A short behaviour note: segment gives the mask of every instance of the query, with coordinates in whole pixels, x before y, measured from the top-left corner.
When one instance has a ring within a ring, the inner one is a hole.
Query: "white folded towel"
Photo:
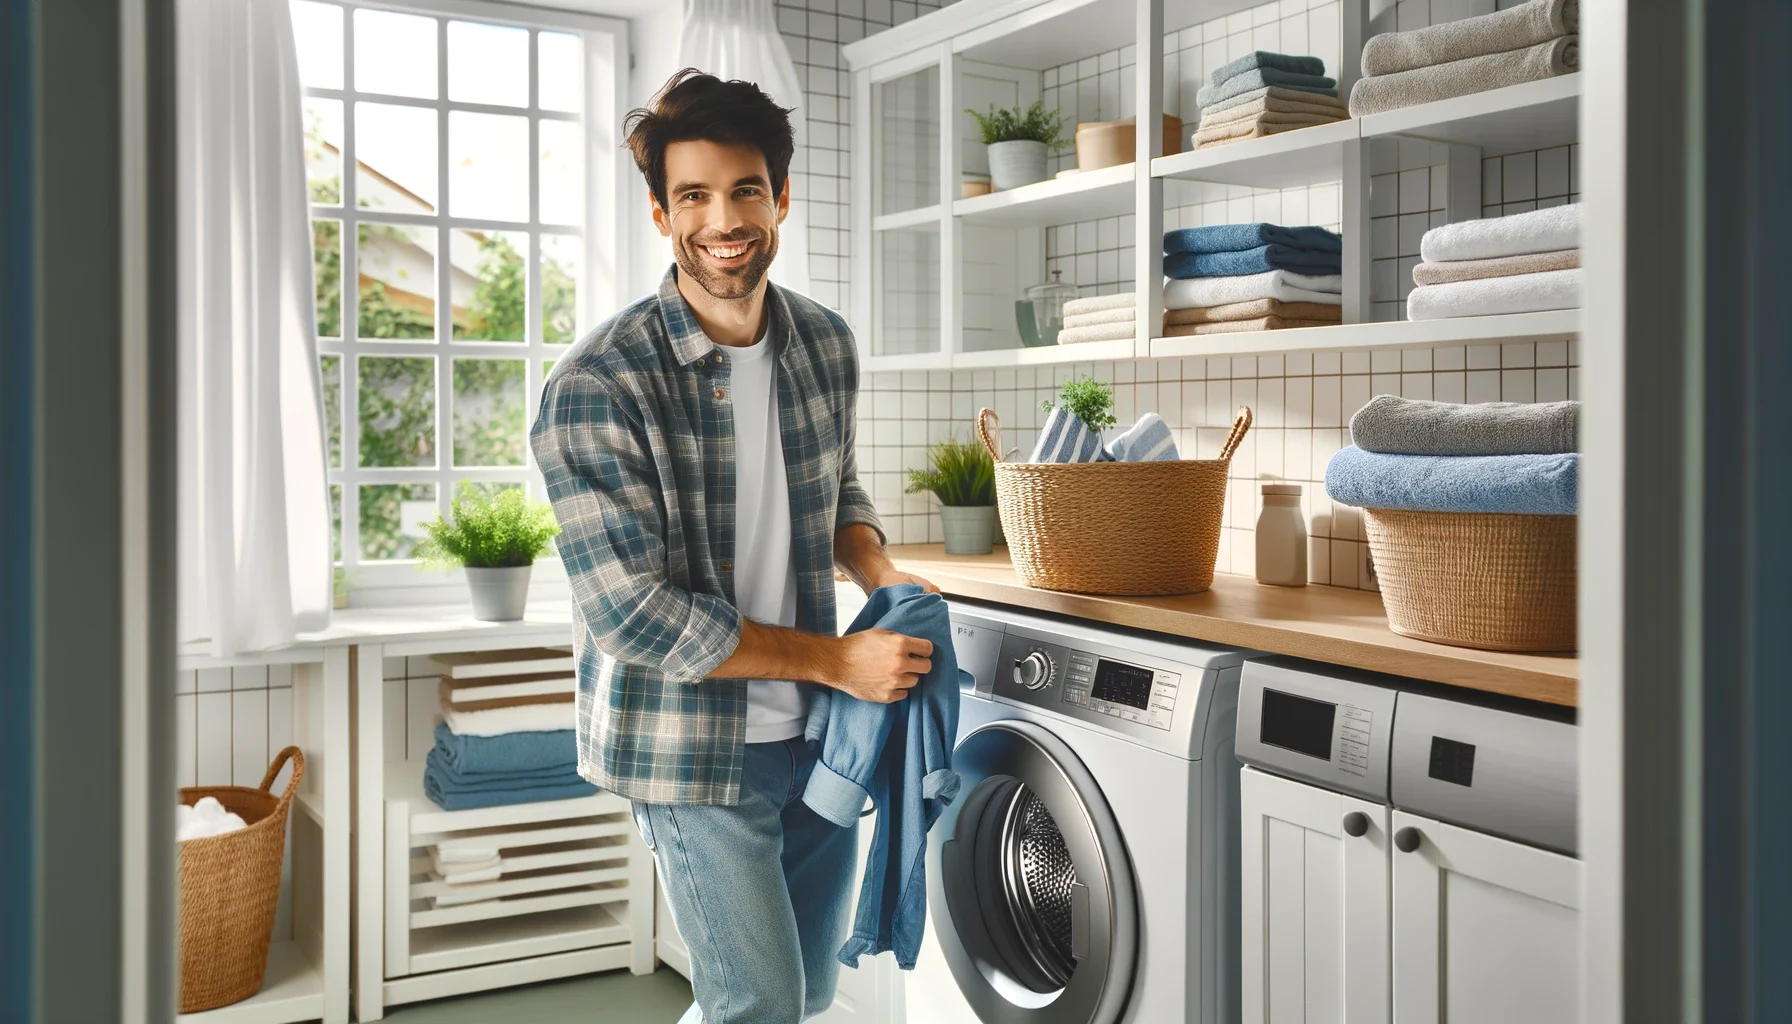
[[[1306,275],[1284,270],[1274,270],[1254,275],[1176,279],[1167,280],[1164,286],[1164,304],[1167,309],[1200,308],[1267,299],[1295,302],[1339,303],[1342,292],[1342,275]]]
[[[1508,216],[1455,222],[1429,230],[1421,238],[1421,256],[1426,263],[1496,258],[1579,248],[1581,233],[1581,204],[1573,203]]]
[[[1582,270],[1578,268],[1496,278],[1488,278],[1416,287],[1407,298],[1408,319],[1417,321],[1454,317],[1504,314],[1578,308],[1582,302],[1581,292]]]
[[[503,871],[501,863],[480,870],[468,871],[445,872],[438,869],[431,872],[431,877],[449,884],[458,885],[495,881],[502,876]]]
[[[1174,461],[1180,457],[1171,432],[1164,420],[1157,413],[1145,413],[1133,426],[1116,438],[1108,447],[1108,454],[1114,461],[1129,462]]]
[[[479,903],[498,898],[490,894],[468,893],[469,894],[439,895],[433,897],[433,906],[437,908],[444,908]],[[434,872],[429,872],[429,878],[433,881],[454,883],[452,879],[445,878]],[[488,882],[495,879],[487,879],[483,882]]]
[[[494,850],[489,857],[479,861],[443,860],[439,849],[431,849],[431,860],[434,871],[448,882],[458,884],[492,880],[502,876],[502,857]]]
[[[1083,297],[1067,301],[1063,310],[1066,317],[1120,308],[1136,308],[1136,294],[1129,292],[1102,296]]]
[[[208,796],[202,798],[194,805],[177,804],[177,842],[226,834],[245,828],[246,824],[238,814],[226,811],[216,798]]]
[[[464,864],[482,865],[488,862],[495,861],[501,856],[497,847],[481,847],[456,845],[439,845],[432,848],[432,857],[438,865],[445,864],[459,865]]]
[[[1130,339],[1136,336],[1135,322],[1129,319],[1123,321],[1086,326],[1066,327],[1059,332],[1057,339],[1060,345],[1081,343]]]
[[[1098,434],[1092,430],[1079,418],[1061,406],[1054,406],[1048,413],[1039,438],[1029,461],[1036,463],[1084,463],[1101,461],[1107,458]]]
[[[575,701],[524,705],[473,711],[442,710],[443,719],[455,735],[492,736],[523,732],[573,730],[576,726]]]
[[[1069,329],[1119,323],[1130,323],[1135,319],[1136,308],[1130,304],[1125,307],[1080,314],[1067,314],[1062,327]]]

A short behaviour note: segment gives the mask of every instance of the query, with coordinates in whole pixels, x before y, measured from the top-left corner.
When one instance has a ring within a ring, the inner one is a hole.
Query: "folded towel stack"
[[[1407,300],[1408,319],[1417,320],[1578,308],[1581,304],[1580,250],[1581,208],[1578,202],[1509,216],[1446,224],[1428,231],[1421,239],[1422,262],[1413,269],[1414,288]]]
[[[1385,33],[1371,38],[1362,51],[1362,78],[1350,95],[1349,110],[1356,117],[1577,72],[1578,68],[1578,0],[1531,0],[1497,12],[1402,32]]]
[[[1206,226],[1168,232],[1165,236],[1165,336],[1215,334],[1334,324],[1341,322],[1341,236],[1325,229],[1257,223]]]
[[[1347,119],[1348,111],[1338,96],[1335,80],[1324,75],[1324,62],[1316,57],[1254,51],[1213,71],[1210,85],[1201,87],[1196,97],[1202,114],[1194,139],[1196,149],[1262,137],[1309,126]]]
[[[427,755],[423,782],[426,796],[448,811],[587,796],[598,790],[578,775],[575,724],[576,679],[568,653],[540,650],[534,660],[517,663],[551,670],[496,676],[458,674],[452,669],[438,689],[443,721],[435,727],[435,746]]]
[[[1114,340],[1128,340],[1136,337],[1136,292],[1073,299],[1064,304],[1064,325],[1058,336],[1059,344]]]

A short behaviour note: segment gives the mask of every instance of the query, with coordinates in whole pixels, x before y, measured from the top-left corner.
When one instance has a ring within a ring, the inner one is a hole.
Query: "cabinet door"
[[[1393,983],[1395,1024],[1505,1024],[1516,1020],[1532,1024],[1572,1024],[1579,1019],[1579,920],[1581,865],[1572,858],[1395,810],[1392,822],[1397,847],[1417,843],[1410,852],[1399,847],[1393,854]]]
[[[1388,808],[1334,792],[1286,780],[1246,767],[1241,774],[1242,1006],[1244,1024],[1384,1024],[1389,1018]]]

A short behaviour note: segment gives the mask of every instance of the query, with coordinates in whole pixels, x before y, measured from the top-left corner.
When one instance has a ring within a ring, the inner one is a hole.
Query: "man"
[[[899,701],[930,667],[931,643],[879,630],[835,637],[834,567],[867,591],[902,581],[929,585],[892,567],[870,498],[855,476],[857,365],[852,334],[837,313],[766,281],[790,201],[787,173],[794,146],[788,114],[754,85],[684,70],[626,120],[627,143],[650,188],[654,223],[672,242],[676,261],[658,289],[591,332],[555,365],[531,440],[563,531],[557,543],[573,590],[579,671],[579,768],[586,779],[632,800],[636,824],[654,856],[674,919],[691,951],[696,1004],[684,1018],[693,1024],[795,1024],[831,1005],[850,905],[857,832],[826,822],[800,800],[816,756],[802,740],[809,687],[822,684],[869,701]]]

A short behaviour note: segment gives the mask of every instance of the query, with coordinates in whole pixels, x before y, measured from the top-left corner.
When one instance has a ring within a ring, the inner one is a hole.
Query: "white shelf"
[[[957,200],[953,205],[953,213],[966,222],[995,226],[1035,227],[1128,214],[1135,209],[1134,182],[1134,164],[1129,163],[1057,178],[983,196]]]
[[[1067,363],[1132,359],[1137,353],[1134,338],[1108,341],[1076,343],[1030,348],[1016,348],[960,353],[952,361],[953,368],[991,368],[1063,364]]]
[[[1566,145],[1579,141],[1578,113],[1582,74],[1576,73],[1361,117],[1358,121],[1362,138],[1399,135],[1481,147],[1483,157]]]
[[[1153,338],[1150,344],[1150,355],[1155,358],[1174,358],[1188,356],[1217,357],[1298,351],[1385,349],[1464,344],[1486,344],[1576,337],[1580,329],[1581,309],[1490,316],[1353,324],[1229,334]]]
[[[571,908],[512,918],[427,929],[415,933],[410,940],[412,973],[420,974],[545,955],[630,941],[633,937],[624,917],[625,911],[618,903]]]
[[[1158,158],[1151,164],[1154,177],[1265,188],[1286,188],[1342,180],[1345,144],[1359,139],[1357,121],[1345,120]]]
[[[246,1000],[213,1010],[177,1015],[179,1024],[287,1024],[321,1019],[324,1015],[324,988],[320,974],[296,943],[286,940],[274,942],[270,948],[267,969],[260,992]]]
[[[628,801],[602,790],[592,796],[445,812],[426,796],[422,782],[424,761],[388,761],[385,767],[385,796],[388,802],[405,801],[409,806],[412,837],[420,846],[432,841],[428,837],[440,833],[526,824],[617,813],[629,810]]]
[[[937,230],[939,225],[940,210],[938,204],[890,214],[880,215],[873,219],[873,230],[880,232],[898,230],[924,229]]]

